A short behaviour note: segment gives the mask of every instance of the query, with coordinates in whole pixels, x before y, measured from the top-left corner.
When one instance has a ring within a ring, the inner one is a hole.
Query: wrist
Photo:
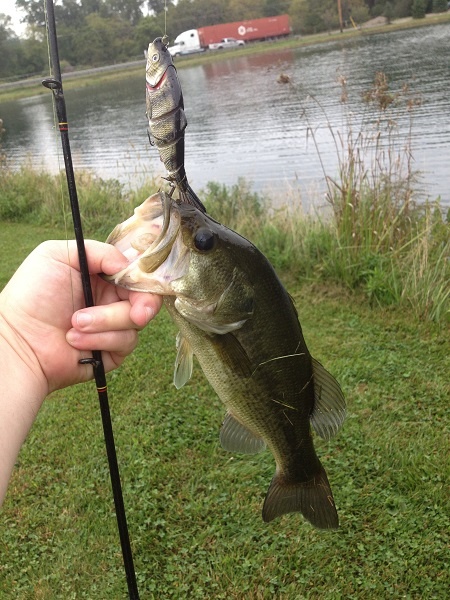
[[[41,403],[45,397],[49,392],[47,380],[43,372],[36,354],[17,329],[12,325],[10,321],[3,313],[0,305],[0,350],[1,372],[4,377],[6,377],[6,389],[10,390],[14,389],[16,394],[21,390],[27,393],[34,404]]]
[[[48,386],[36,357],[21,337],[8,322],[0,312],[0,372],[2,376],[2,389],[0,395],[0,506],[5,494],[9,478],[21,446],[47,393]]]

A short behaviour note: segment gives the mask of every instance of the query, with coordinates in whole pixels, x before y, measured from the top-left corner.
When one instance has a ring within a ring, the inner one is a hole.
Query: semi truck
[[[193,29],[182,32],[176,38],[173,45],[168,48],[172,56],[184,55],[198,52],[202,52],[219,43],[226,38],[233,38],[238,41],[248,42],[252,41],[272,39],[287,36],[292,32],[289,17],[287,14],[278,16],[247,20],[202,27],[197,29]]]

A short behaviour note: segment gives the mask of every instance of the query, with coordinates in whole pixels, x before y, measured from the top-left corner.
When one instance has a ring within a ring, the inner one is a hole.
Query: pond
[[[450,23],[370,36],[289,50],[269,51],[263,54],[229,58],[215,63],[179,69],[188,121],[186,133],[186,169],[191,186],[198,191],[210,180],[232,186],[242,176],[256,189],[282,199],[298,188],[306,205],[326,191],[325,174],[334,179],[339,167],[339,151],[345,152],[350,136],[356,137],[360,132],[367,140],[376,130],[378,113],[363,101],[362,94],[371,87],[377,72],[385,72],[392,92],[399,92],[408,84],[410,97],[421,100],[411,108],[399,97],[393,112],[395,124],[391,123],[390,138],[380,142],[388,153],[392,143],[405,162],[411,149],[412,161],[405,167],[420,172],[420,181],[416,187],[421,199],[441,197],[443,205],[450,206]],[[144,62],[142,76],[126,77],[118,81],[69,91],[66,96],[75,169],[89,169],[104,178],[116,178],[128,186],[137,188],[149,174],[164,175],[164,170],[156,149],[148,144],[145,110]],[[51,93],[0,104],[0,114],[6,129],[4,147],[13,164],[18,165],[28,160],[34,165],[55,171],[63,165],[59,139],[54,129]],[[348,101],[341,103],[342,79],[346,81]],[[277,82],[282,73],[289,82],[284,84]]]

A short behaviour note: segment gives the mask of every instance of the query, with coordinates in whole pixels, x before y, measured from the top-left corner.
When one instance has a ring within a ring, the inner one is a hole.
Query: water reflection
[[[351,128],[369,131],[377,117],[362,100],[361,93],[371,87],[376,71],[384,71],[396,90],[407,81],[413,93],[421,96],[422,104],[414,109],[411,132],[411,115],[406,106],[397,109],[395,134],[399,147],[411,141],[415,168],[423,172],[423,186],[431,198],[441,195],[444,202],[450,206],[450,195],[447,172],[450,161],[450,24],[408,31],[360,37],[350,40],[238,58],[231,57],[218,63],[179,69],[189,126],[186,131],[186,167],[191,184],[198,189],[204,187],[207,181],[214,180],[230,185],[242,176],[252,182],[255,189],[277,191],[282,195],[291,187],[299,187],[307,199],[311,189],[320,194],[325,190],[323,164],[327,174],[334,177],[338,168],[337,148],[345,139],[350,127],[348,114],[352,115]],[[165,174],[156,150],[148,145],[143,76],[66,92],[75,168],[90,168],[103,177],[114,177],[131,186],[139,185],[147,174]],[[54,170],[58,169],[59,140],[54,131],[51,97],[46,95],[0,105],[0,113],[7,130],[5,148],[10,158],[18,164],[28,156],[33,163]],[[346,78],[349,97],[345,106],[340,102],[342,89],[338,81],[339,76]],[[293,83],[285,85],[276,82],[280,73],[286,73]]]

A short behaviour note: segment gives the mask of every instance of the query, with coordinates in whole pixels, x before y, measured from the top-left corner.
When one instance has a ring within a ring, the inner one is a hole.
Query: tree
[[[108,0],[107,4],[108,10],[108,14],[111,16],[119,16],[120,18],[133,24],[137,24],[143,15],[141,7],[143,0]]]
[[[290,0],[265,0],[264,12],[263,16],[269,17],[274,16],[280,15],[288,12],[290,3]]]
[[[238,21],[246,19],[252,19],[260,17],[264,15],[265,0],[229,0],[228,5],[230,21]]]
[[[413,0],[411,12],[412,16],[414,19],[418,19],[425,18],[426,12],[427,1],[425,0]]]
[[[21,40],[20,46],[21,60],[21,70],[23,74],[40,73],[44,73],[48,72],[48,52],[47,45],[40,28],[36,28],[30,27],[28,38]]]
[[[1,58],[0,65],[0,77],[5,78],[14,74],[18,67],[18,45],[19,41],[11,26],[11,17],[0,13],[0,54]]]
[[[364,0],[348,0],[345,2],[343,2],[344,14],[344,20],[349,21],[351,17],[356,24],[362,23],[368,20],[370,16],[368,8],[365,4]]]
[[[386,18],[388,24],[390,24],[392,20],[393,16],[393,6],[391,2],[386,2],[385,8],[384,9],[383,14]]]
[[[173,4],[172,0],[147,0],[147,6],[149,10],[153,15],[157,15],[163,13],[166,9],[166,5],[168,9],[170,7],[169,6]]]
[[[160,13],[159,15],[150,15],[142,18],[137,25],[134,31],[133,37],[134,39],[135,45],[134,53],[137,57],[140,53],[143,57],[143,52],[147,49],[148,45],[157,37],[161,37],[164,33],[164,14]],[[172,42],[177,34],[172,34],[168,28],[169,41]]]
[[[198,24],[194,27],[212,25],[234,20],[231,15],[228,4],[222,0],[195,0],[195,6],[198,16]]]
[[[99,66],[105,64],[110,64],[126,60],[132,56],[135,45],[133,38],[133,28],[129,23],[117,17],[103,17],[96,13],[92,13],[85,18],[85,25],[74,37],[75,64]]]
[[[16,7],[23,10],[26,14],[23,20],[27,24],[44,27],[45,25],[45,7],[44,3],[40,0],[16,0]]]
[[[432,10],[435,14],[436,13],[446,12],[448,8],[448,4],[447,0],[433,0],[432,6]]]
[[[197,13],[196,3],[189,0],[178,0],[177,6],[169,6],[167,13],[167,24],[168,34],[173,40],[180,32],[190,29],[197,28],[199,25],[199,20],[202,16]]]
[[[55,19],[59,30],[63,26],[74,29],[81,27],[84,23],[84,15],[82,6],[75,0],[65,0],[63,5],[55,5]]]
[[[291,25],[295,34],[304,33],[305,21],[308,10],[307,0],[291,0],[288,12],[290,16],[291,20]]]
[[[412,0],[396,0],[393,9],[393,13],[394,18],[404,18],[412,15]]]

